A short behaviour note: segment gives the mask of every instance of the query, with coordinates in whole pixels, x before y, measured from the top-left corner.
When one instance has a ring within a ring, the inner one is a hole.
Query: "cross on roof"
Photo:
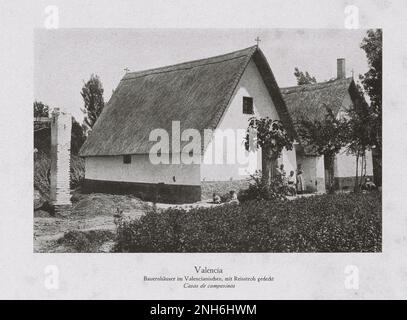
[[[130,71],[130,68],[129,70],[126,66],[126,68],[124,68],[124,70],[126,73]]]
[[[255,40],[257,44],[255,45],[259,46],[259,44],[261,40],[258,36],[257,36]]]

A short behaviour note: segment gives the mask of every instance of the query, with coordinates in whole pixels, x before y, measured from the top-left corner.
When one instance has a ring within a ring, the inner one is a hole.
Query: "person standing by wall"
[[[302,165],[300,163],[297,168],[297,178],[296,180],[297,194],[302,194],[304,190],[304,186],[303,175]]]
[[[290,171],[290,173],[287,179],[287,181],[289,189],[290,194],[294,196],[296,195],[296,180],[295,173],[294,171]]]

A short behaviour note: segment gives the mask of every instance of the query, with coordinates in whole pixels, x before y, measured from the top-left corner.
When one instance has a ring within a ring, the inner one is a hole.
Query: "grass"
[[[99,247],[104,243],[108,241],[112,241],[115,236],[114,232],[107,230],[90,230],[86,231],[72,230],[64,234],[64,236],[57,241],[59,245],[64,245],[65,247],[72,248],[74,252],[82,252],[84,253],[97,252]]]

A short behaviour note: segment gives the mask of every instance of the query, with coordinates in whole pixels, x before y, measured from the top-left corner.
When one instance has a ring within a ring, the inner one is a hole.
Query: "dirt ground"
[[[83,252],[110,252],[112,248],[115,234],[115,230],[114,215],[120,211],[134,218],[138,218],[144,214],[152,205],[142,201],[135,197],[124,195],[94,194],[83,195],[81,194],[73,194],[73,200],[72,209],[69,215],[65,217],[53,217],[48,212],[41,210],[34,211],[34,252],[82,252],[82,249],[86,249]],[[94,241],[88,245],[84,243]]]
[[[143,201],[131,195],[89,194],[85,195],[76,192],[73,196],[72,210],[69,215],[64,217],[53,217],[48,212],[41,210],[34,211],[34,252],[43,253],[59,252],[60,253],[83,252],[111,252],[113,248],[116,228],[114,221],[114,215],[121,212],[132,219],[139,219],[147,210],[152,208],[153,203]],[[215,205],[206,201],[203,201],[192,204],[186,204],[176,205],[160,203],[156,204],[157,209],[166,209],[172,207],[182,208],[188,210],[195,207],[209,207]]]

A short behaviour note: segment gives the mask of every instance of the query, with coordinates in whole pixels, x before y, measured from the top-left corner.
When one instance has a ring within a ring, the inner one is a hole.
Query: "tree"
[[[375,114],[372,109],[362,98],[357,98],[353,106],[347,110],[348,117],[348,131],[347,129],[348,141],[347,148],[349,153],[355,155],[356,159],[355,188],[355,192],[359,191],[359,188],[362,183],[362,179],[366,174],[366,151],[371,149],[375,144]],[[359,169],[359,160],[361,160],[361,165]],[[360,175],[358,174],[360,169]]]
[[[294,76],[296,77],[297,81],[297,85],[299,85],[312,84],[317,82],[315,77],[311,76],[306,70],[305,73],[299,70],[297,66],[295,69]]]
[[[97,75],[92,74],[90,78],[84,85],[81,91],[81,95],[84,101],[84,109],[81,110],[85,115],[84,119],[84,123],[91,129],[104,108],[104,103],[103,94],[104,90],[101,81]]]
[[[258,119],[255,117],[250,118],[245,139],[245,147],[247,151],[255,151],[261,148],[262,152],[262,180],[270,184],[271,178],[275,176],[275,163],[280,156],[283,149],[292,150],[293,139],[286,131],[281,121],[277,120],[273,120],[267,117]]]
[[[334,184],[334,162],[336,154],[348,143],[347,128],[347,123],[346,119],[336,117],[331,108],[325,105],[326,113],[323,120],[311,120],[303,118],[296,122],[295,125],[302,144],[312,152],[320,156],[324,156],[324,162],[328,175],[327,180],[328,192],[333,192]]]
[[[49,117],[49,106],[39,101],[34,101],[33,105],[34,115],[35,118],[40,117]]]
[[[71,141],[71,153],[75,155],[77,155],[78,154],[81,147],[85,141],[86,139],[86,126],[84,125],[80,125],[73,116],[72,118]]]
[[[375,182],[377,185],[381,185],[382,157],[382,29],[377,29],[375,30],[368,30],[366,36],[362,41],[360,47],[365,51],[369,66],[369,70],[363,75],[359,76],[364,90],[370,98],[370,106],[373,114],[371,126],[374,139],[374,144],[373,148],[374,152],[374,168],[376,168],[375,173]]]

